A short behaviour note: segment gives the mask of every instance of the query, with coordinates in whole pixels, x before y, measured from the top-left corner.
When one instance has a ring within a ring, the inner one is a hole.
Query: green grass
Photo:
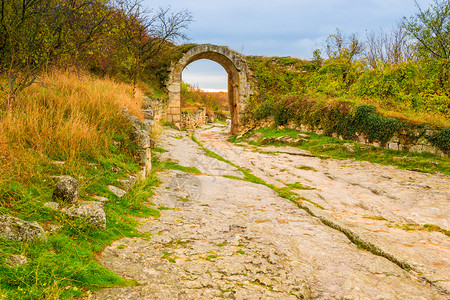
[[[155,164],[153,165],[157,168],[164,169],[169,169],[176,170],[188,173],[195,174],[202,174],[202,172],[196,168],[194,167],[186,167],[182,166],[175,162],[170,161],[168,162],[158,162]]]
[[[86,297],[89,292],[107,287],[136,285],[136,281],[123,279],[99,264],[96,259],[96,253],[100,252],[115,240],[125,237],[148,237],[134,229],[138,224],[134,216],[159,218],[160,212],[148,205],[148,199],[153,193],[152,189],[160,183],[153,173],[146,180],[136,183],[126,196],[118,198],[105,187],[110,184],[122,187],[116,179],[127,178],[128,174],[138,173],[139,165],[128,156],[116,151],[107,157],[102,157],[79,159],[61,164],[48,163],[40,165],[41,171],[27,185],[13,180],[0,188],[1,214],[9,214],[30,221],[38,221],[46,230],[52,225],[62,226],[60,231],[49,235],[47,241],[15,242],[0,238],[0,299],[72,299],[76,297]],[[100,230],[92,227],[82,220],[71,220],[61,211],[54,211],[42,205],[50,200],[56,181],[51,175],[70,175],[79,180],[80,199],[91,200],[93,195],[104,196],[110,200],[104,204],[107,219],[106,230]],[[8,257],[14,254],[26,255],[28,262],[24,265],[12,268],[8,266]]]
[[[310,151],[314,155],[320,157],[329,157],[337,159],[351,159],[361,161],[367,161],[384,165],[396,166],[400,168],[419,172],[434,173],[439,172],[443,174],[450,175],[450,160],[445,157],[441,157],[427,153],[412,153],[405,151],[397,151],[368,146],[351,141],[341,140],[326,136],[313,133],[307,133],[310,137],[310,139],[295,147]],[[264,137],[270,137],[287,136],[296,137],[300,132],[295,130],[271,128],[265,127],[248,134],[242,138],[238,139],[234,135],[229,141],[237,143],[245,141],[247,137],[255,133],[262,133]],[[343,145],[347,143],[354,145],[355,153],[351,153],[345,150]],[[274,145],[285,145],[282,143],[271,143]]]

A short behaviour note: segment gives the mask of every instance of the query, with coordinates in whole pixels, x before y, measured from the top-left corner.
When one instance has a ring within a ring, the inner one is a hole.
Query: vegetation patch
[[[32,85],[16,97],[19,104],[0,114],[0,159],[3,166],[0,170],[0,214],[7,214],[28,221],[37,221],[49,233],[47,241],[15,242],[0,238],[0,298],[13,299],[69,299],[88,296],[90,292],[105,287],[137,285],[135,281],[123,279],[99,264],[95,255],[116,240],[123,237],[147,237],[134,229],[138,224],[135,217],[159,217],[159,210],[150,207],[148,200],[159,181],[153,174],[143,181],[137,182],[124,197],[119,198],[107,189],[108,185],[122,186],[118,179],[126,179],[140,170],[136,156],[137,146],[132,143],[129,136],[131,127],[120,112],[125,106],[131,113],[141,116],[142,94],[138,91],[135,99],[132,95],[132,87],[109,79],[101,79],[88,75],[56,71],[40,78],[42,83]],[[44,206],[45,202],[51,201],[57,176],[70,175],[78,180],[81,200],[94,200],[93,195],[109,198],[104,204],[107,221],[105,230],[98,230],[82,220],[72,220],[63,213]],[[10,267],[9,260],[12,255],[23,255],[28,261],[22,266]]]
[[[194,167],[186,167],[182,166],[175,162],[171,161],[164,161],[160,162],[156,162],[155,167],[158,168],[165,169],[169,169],[176,170],[192,174],[202,174],[202,172],[201,171]]]
[[[374,147],[369,146],[351,141],[342,140],[327,136],[311,133],[307,133],[311,138],[294,147],[307,150],[317,157],[325,158],[329,157],[337,159],[350,159],[362,161],[368,161],[384,165],[391,165],[414,171],[433,173],[439,172],[443,174],[450,175],[450,163],[448,158],[438,156],[426,153],[412,153],[404,151],[397,151]],[[265,137],[284,136],[288,135],[294,137],[302,132],[289,129],[281,129],[269,127],[265,127],[245,135],[250,136],[254,133],[261,133]],[[235,143],[246,141],[246,136],[240,138],[233,136],[228,140]],[[343,146],[350,143],[353,147],[354,151],[349,151]],[[280,142],[273,142],[272,145],[284,145]]]

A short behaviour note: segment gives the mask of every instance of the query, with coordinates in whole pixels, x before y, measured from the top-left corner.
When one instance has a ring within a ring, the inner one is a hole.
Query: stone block
[[[75,179],[69,176],[63,176],[58,183],[57,183],[52,195],[52,199],[55,200],[59,200],[65,202],[75,202],[77,201],[79,196],[78,181]]]
[[[440,151],[437,147],[429,145],[423,145],[422,151],[425,152],[434,154],[438,154]]]
[[[174,93],[178,92],[178,94],[181,90],[181,84],[179,83],[173,83],[169,85],[168,88],[169,93]]]
[[[179,115],[172,115],[173,124],[174,123],[176,123],[181,121],[181,116]]]
[[[22,255],[11,255],[8,257],[7,264],[10,267],[16,267],[21,266],[27,263],[28,260],[27,257],[26,257]]]
[[[398,137],[395,135],[389,140],[389,143],[398,143],[400,141]]]
[[[46,239],[46,235],[43,229],[36,221],[32,222],[24,221],[24,220],[7,215],[2,215],[4,216],[0,216],[0,236],[6,239],[16,241],[31,241],[37,239]]]
[[[170,113],[173,115],[180,115],[181,113],[181,111],[180,107],[171,107],[170,109]]]
[[[46,202],[45,204],[44,202],[44,207],[47,207],[53,210],[58,210],[59,206],[59,203],[55,202]]]
[[[106,229],[106,215],[103,208],[103,204],[101,202],[93,201],[86,201],[81,203],[74,205],[70,207],[66,210],[66,215],[71,218],[78,219],[84,219],[88,223],[95,227]]]
[[[114,194],[118,197],[121,198],[124,196],[125,196],[126,193],[127,192],[117,187],[112,185],[108,185],[107,188]]]
[[[389,142],[388,145],[388,149],[395,150],[399,150],[399,144],[396,142]]]
[[[411,152],[422,153],[423,151],[423,145],[412,145],[414,146],[409,147],[409,152]]]
[[[361,143],[365,143],[366,141],[366,139],[364,135],[357,135],[358,142]]]
[[[154,117],[154,111],[151,107],[143,110],[142,111],[142,112],[144,116],[145,119],[153,119]]]
[[[145,121],[141,122],[142,129],[146,131],[150,134],[151,134],[152,130],[153,125],[154,127],[155,122],[152,120],[143,120]]]

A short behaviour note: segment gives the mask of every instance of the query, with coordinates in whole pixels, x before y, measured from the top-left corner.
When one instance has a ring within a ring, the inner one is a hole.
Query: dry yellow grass
[[[125,107],[133,114],[142,118],[141,109],[143,98],[142,92],[138,90],[136,95],[132,98],[132,87],[123,83],[119,83],[111,79],[100,79],[81,72],[72,72],[54,71],[39,78],[38,82],[29,87],[21,93],[13,109],[0,115],[0,161],[2,165],[2,171],[6,171],[5,164],[11,164],[15,162],[21,165],[21,169],[31,168],[33,158],[71,159],[79,155],[86,155],[103,152],[108,149],[111,133],[121,127],[128,125],[120,112]]]

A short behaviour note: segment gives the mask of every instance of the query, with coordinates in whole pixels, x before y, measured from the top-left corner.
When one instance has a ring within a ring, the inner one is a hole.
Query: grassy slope
[[[97,263],[94,255],[117,238],[128,236],[143,236],[133,228],[138,224],[132,216],[149,216],[158,217],[159,211],[151,207],[148,198],[152,193],[152,187],[158,184],[158,179],[153,175],[143,182],[139,183],[121,200],[106,189],[107,184],[121,185],[116,181],[138,171],[138,165],[133,156],[135,147],[128,139],[129,124],[119,112],[125,106],[134,114],[140,116],[141,96],[131,97],[132,87],[106,79],[100,79],[84,74],[56,72],[41,78],[38,83],[23,92],[17,104],[11,111],[1,113],[0,121],[0,215],[9,214],[30,221],[38,221],[47,231],[54,225],[62,226],[58,233],[50,234],[47,241],[13,242],[0,238],[0,299],[69,299],[88,295],[90,291],[103,287],[119,285],[133,285],[137,283],[119,277]],[[93,195],[106,196],[111,200],[104,205],[107,216],[107,229],[102,231],[89,227],[85,222],[68,219],[65,214],[43,207],[44,202],[51,201],[51,195],[58,175],[70,175],[78,179],[80,186],[80,198],[91,201]],[[8,259],[11,254],[22,254],[29,260],[25,265],[13,268],[8,266]]]
[[[363,145],[353,141],[341,140],[326,136],[310,133],[303,133],[309,135],[310,139],[302,143],[296,147],[310,151],[312,154],[326,158],[329,157],[337,159],[350,159],[362,161],[368,161],[379,164],[396,166],[405,169],[422,172],[434,173],[438,172],[443,174],[450,175],[450,160],[446,157],[441,157],[426,153],[412,153],[404,151],[397,151]],[[230,141],[238,143],[243,141],[247,141],[251,144],[258,144],[264,137],[272,137],[289,136],[296,138],[298,134],[303,132],[296,131],[298,130],[270,128],[265,127],[249,133],[237,140],[235,135]],[[246,140],[255,133],[261,133],[262,135],[257,142]],[[355,150],[354,154],[346,150],[345,144],[351,144]],[[273,145],[281,146],[285,144],[276,142]]]
[[[273,109],[268,102],[282,102],[284,97],[300,96],[301,101],[313,101],[327,107],[328,103],[348,103],[352,105],[374,105],[383,116],[398,118],[416,123],[426,123],[439,126],[450,127],[450,121],[448,113],[450,109],[450,99],[448,95],[448,81],[442,89],[437,82],[435,72],[442,71],[432,69],[426,63],[422,66],[412,62],[396,66],[386,65],[375,71],[365,71],[361,62],[356,62],[346,65],[338,60],[328,60],[320,66],[312,62],[286,57],[248,57],[247,61],[255,79],[258,92],[261,97],[250,104],[250,110],[264,110],[264,106],[260,106],[262,102],[267,102],[267,111]],[[348,69],[345,76],[341,73],[342,69]],[[447,69],[444,64],[443,72]]]

